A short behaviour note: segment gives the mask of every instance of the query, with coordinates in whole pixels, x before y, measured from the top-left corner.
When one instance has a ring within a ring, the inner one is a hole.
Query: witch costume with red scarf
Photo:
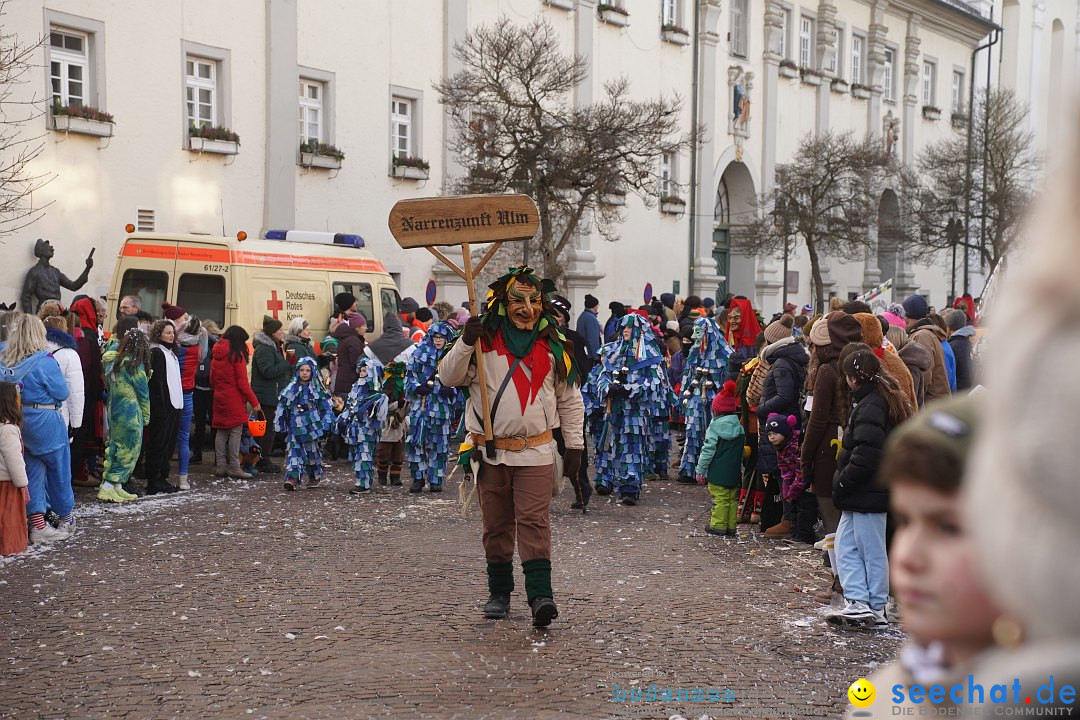
[[[513,557],[516,541],[534,626],[545,627],[558,615],[551,584],[551,534],[549,513],[560,452],[553,430],[560,429],[563,440],[563,476],[575,477],[580,463],[584,413],[572,343],[559,330],[547,295],[554,290],[553,284],[536,276],[532,268],[520,265],[491,285],[492,294],[483,316],[468,319],[460,339],[451,346],[439,363],[439,378],[444,385],[469,389],[465,415],[467,441],[462,450],[463,460],[476,468],[477,491],[483,516],[483,539],[490,595],[483,612],[488,619],[508,618],[510,597],[514,589]],[[485,442],[481,388],[476,366],[477,354],[482,360],[494,442]]]

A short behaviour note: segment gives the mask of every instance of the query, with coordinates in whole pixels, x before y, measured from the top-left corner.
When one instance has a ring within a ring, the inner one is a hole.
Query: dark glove
[[[471,316],[466,322],[463,328],[462,335],[462,339],[465,344],[469,346],[474,346],[476,342],[483,334],[483,325],[480,316]]]
[[[441,386],[439,390],[440,395],[445,398],[450,398],[454,397],[457,391],[455,387]]]
[[[577,477],[580,467],[582,456],[582,449],[568,449],[565,450],[563,472],[564,477],[573,478]]]
[[[417,387],[415,391],[416,395],[421,396],[425,396],[431,394],[434,388],[426,384],[422,384]]]
[[[628,397],[630,393],[629,389],[625,386],[621,384],[617,385],[613,384],[609,386],[608,392],[608,396],[613,399],[619,399]]]

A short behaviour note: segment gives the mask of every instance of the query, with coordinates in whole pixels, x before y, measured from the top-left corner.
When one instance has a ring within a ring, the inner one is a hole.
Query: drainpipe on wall
[[[688,277],[687,290],[683,297],[694,294],[694,281],[696,246],[697,222],[696,204],[698,180],[698,140],[697,131],[699,111],[698,75],[699,71],[699,34],[700,0],[695,0],[692,33],[692,55],[691,128],[692,136],[690,178],[688,260]]]
[[[963,294],[967,294],[969,290],[970,242],[970,225],[971,217],[970,196],[972,185],[973,160],[972,155],[972,143],[974,112],[975,77],[974,73],[977,54],[984,49],[990,52],[987,61],[987,78],[986,89],[988,94],[991,83],[992,53],[989,49],[1001,39],[1002,28],[996,28],[990,32],[990,39],[986,44],[976,47],[972,53],[970,75],[972,79],[969,88],[969,114],[967,126],[967,137],[964,208],[964,224],[966,239],[964,245]],[[986,178],[985,167],[987,150],[984,141],[983,154],[983,162],[984,166],[983,183],[982,241],[985,242],[985,188]],[[990,19],[993,20],[993,9],[991,8]],[[984,118],[988,123],[988,119],[984,110]],[[986,126],[984,122],[984,139],[986,132]]]

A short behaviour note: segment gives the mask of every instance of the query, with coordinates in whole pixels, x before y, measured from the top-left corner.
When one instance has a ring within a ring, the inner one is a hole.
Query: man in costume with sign
[[[571,342],[562,334],[547,295],[554,290],[552,282],[538,278],[533,269],[522,265],[512,269],[490,286],[493,292],[482,317],[473,316],[466,322],[461,338],[450,348],[438,366],[442,384],[470,389],[465,418],[469,441],[462,449],[474,471],[483,518],[483,533],[490,597],[484,608],[485,618],[496,619],[508,618],[510,597],[514,589],[513,558],[516,535],[534,627],[547,627],[558,615],[551,584],[551,553],[550,502],[562,482],[558,476],[576,476],[580,464],[583,438],[583,403],[578,387],[579,371]],[[561,473],[558,468],[560,458],[551,430],[560,426],[566,447]],[[490,420],[494,441],[484,439],[484,394],[490,399]]]

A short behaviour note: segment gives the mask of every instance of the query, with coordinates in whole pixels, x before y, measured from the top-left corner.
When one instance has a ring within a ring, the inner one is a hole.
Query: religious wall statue
[[[50,263],[54,255],[54,248],[48,240],[38,239],[35,244],[34,253],[39,261],[26,274],[19,307],[23,312],[35,313],[43,302],[50,299],[59,299],[61,287],[76,292],[85,285],[90,271],[94,264],[93,257],[95,248],[92,248],[85,262],[85,267],[81,275],[74,280],[70,279]]]

